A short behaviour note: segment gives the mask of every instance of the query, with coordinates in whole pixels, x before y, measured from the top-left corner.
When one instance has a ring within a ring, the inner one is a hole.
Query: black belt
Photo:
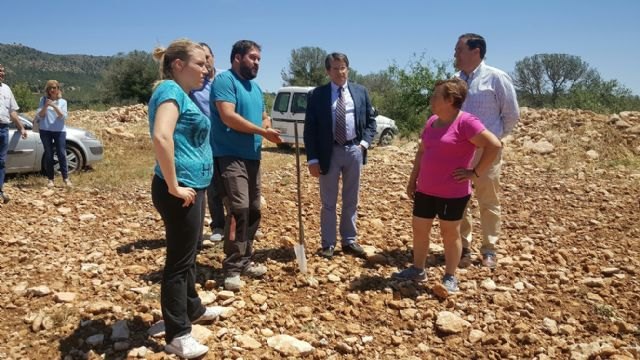
[[[355,138],[354,139],[346,141],[344,144],[339,144],[338,142],[334,141],[334,144],[344,146],[348,146],[359,145],[360,142]]]

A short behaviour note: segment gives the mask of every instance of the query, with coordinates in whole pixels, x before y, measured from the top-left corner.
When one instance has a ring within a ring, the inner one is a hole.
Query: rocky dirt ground
[[[523,120],[512,137],[506,139],[503,173],[504,222],[497,267],[493,272],[475,265],[458,271],[462,291],[448,296],[433,290],[443,273],[442,245],[438,233],[433,233],[428,283],[420,285],[390,281],[391,273],[408,265],[411,258],[411,204],[404,192],[416,144],[400,140],[393,146],[375,148],[364,171],[358,224],[361,244],[370,246],[371,255],[367,261],[339,255],[329,262],[314,255],[318,247],[319,204],[317,183],[303,172],[304,225],[310,276],[299,275],[291,245],[297,238],[294,155],[269,146],[264,151],[263,187],[265,203],[255,259],[270,269],[265,278],[251,281],[237,294],[221,291],[223,250],[218,244],[204,249],[197,258],[200,293],[205,302],[234,308],[214,323],[193,328],[211,349],[204,359],[269,359],[282,357],[324,359],[418,359],[443,358],[640,359],[640,224],[640,112],[606,116],[583,111],[523,109]],[[174,358],[162,352],[163,340],[148,335],[150,327],[160,319],[159,286],[164,258],[162,223],[150,200],[149,181],[122,181],[119,190],[80,185],[68,190],[58,187],[51,190],[17,177],[6,185],[13,202],[0,206],[0,359],[71,359]],[[147,139],[144,107],[139,106],[100,113],[76,112],[70,122],[93,129],[110,142],[106,152],[130,141]],[[301,347],[275,347],[275,336],[283,334],[301,341]],[[94,174],[105,170],[97,165]]]

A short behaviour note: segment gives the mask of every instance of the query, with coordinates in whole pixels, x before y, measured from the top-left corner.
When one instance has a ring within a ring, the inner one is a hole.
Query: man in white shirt
[[[12,92],[8,85],[4,84],[5,72],[4,66],[0,63],[0,202],[5,203],[9,202],[10,199],[8,195],[4,194],[3,188],[5,177],[5,164],[8,151],[9,141],[8,133],[10,121],[13,121],[20,132],[22,138],[25,139],[27,134],[19,119],[17,112],[19,108]]]
[[[486,41],[482,36],[471,33],[460,35],[455,48],[455,65],[458,70],[457,76],[468,83],[468,95],[462,106],[462,110],[476,115],[483,123],[487,129],[500,139],[509,134],[519,121],[519,109],[516,97],[516,93],[511,78],[505,72],[485,64],[484,59],[486,52]],[[482,176],[472,179],[474,186],[474,192],[479,206],[482,231],[482,244],[480,249],[483,267],[496,268],[496,246],[500,231],[501,219],[500,194],[501,150],[489,171]],[[461,266],[468,266],[471,259],[470,247],[472,218],[469,207],[461,224],[461,233],[463,248]],[[482,153],[478,148],[472,163],[474,167]]]

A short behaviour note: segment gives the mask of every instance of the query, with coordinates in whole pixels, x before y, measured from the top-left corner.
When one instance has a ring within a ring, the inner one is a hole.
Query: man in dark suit
[[[325,60],[325,68],[331,82],[312,91],[307,105],[304,133],[304,139],[309,171],[312,176],[319,178],[320,192],[322,205],[321,214],[321,257],[332,258],[335,248],[337,235],[336,205],[340,178],[342,175],[342,212],[340,222],[340,232],[343,252],[364,258],[365,252],[356,242],[357,231],[356,226],[358,198],[360,182],[361,166],[366,163],[367,149],[373,140],[376,130],[375,115],[366,89],[360,85],[348,83],[349,63],[347,56],[341,53],[330,53]]]

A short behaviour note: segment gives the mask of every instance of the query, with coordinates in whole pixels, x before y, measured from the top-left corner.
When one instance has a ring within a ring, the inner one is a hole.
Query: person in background
[[[212,220],[210,226],[212,233],[209,240],[218,242],[222,240],[224,232],[225,220],[225,210],[221,198],[218,194],[219,192],[216,188],[214,180],[210,182],[212,183],[208,186],[206,195],[207,201],[203,203],[203,224],[207,203]],[[204,49],[206,56],[206,64],[208,73],[204,80],[202,87],[190,92],[190,97],[207,118],[211,119],[210,108],[210,95],[211,85],[217,73],[213,63],[215,59],[212,51],[208,44],[201,42],[199,44]],[[202,242],[204,238],[203,233],[198,248],[202,248]],[[213,138],[210,135],[210,140]]]
[[[212,158],[209,137],[211,122],[188,96],[190,91],[200,88],[208,72],[205,52],[201,46],[188,40],[176,40],[166,48],[155,48],[153,55],[160,64],[160,81],[155,87],[149,103],[149,125],[156,161],[151,189],[153,204],[160,214],[165,225],[166,247],[166,256],[161,287],[161,305],[165,328],[166,352],[189,359],[201,356],[208,351],[208,347],[198,342],[191,334],[192,324],[214,320],[225,310],[222,306],[204,307],[195,288],[197,246],[202,230],[202,205],[206,190],[212,178]]]
[[[45,94],[41,99],[36,114],[40,129],[39,133],[44,149],[44,171],[47,178],[48,178],[47,187],[54,187],[54,151],[56,153],[61,174],[65,185],[71,188],[72,184],[68,175],[68,169],[66,153],[66,127],[65,122],[68,116],[66,100],[62,99],[62,92],[59,82],[55,80],[48,80],[45,86]]]
[[[17,112],[19,107],[9,86],[4,83],[5,75],[5,67],[0,63],[0,200],[4,205],[10,201],[10,197],[4,193],[3,189],[5,177],[5,165],[7,153],[8,153],[9,141],[8,131],[10,122],[13,121],[21,135],[22,139],[26,139],[27,135],[26,131],[19,119]]]
[[[414,201],[412,225],[413,231],[413,265],[405,270],[392,274],[393,279],[421,281],[426,280],[425,264],[428,255],[430,234],[434,219],[438,216],[445,254],[445,273],[441,281],[449,292],[458,292],[458,281],[454,275],[460,260],[462,248],[460,233],[460,224],[464,210],[471,195],[471,179],[485,175],[501,148],[501,143],[490,131],[486,130],[478,118],[473,115],[460,110],[467,93],[466,83],[462,80],[456,79],[437,81],[430,100],[431,110],[434,115],[428,119],[421,135],[421,139],[407,187],[407,193]],[[477,147],[483,150],[477,164],[470,165]]]
[[[519,109],[515,90],[511,78],[505,72],[485,64],[484,60],[487,48],[485,39],[478,34],[468,33],[460,36],[455,47],[455,66],[459,71],[456,75],[466,82],[468,87],[468,95],[461,110],[476,115],[487,129],[500,139],[512,132],[519,120]],[[495,268],[497,264],[496,253],[496,246],[500,234],[501,216],[501,207],[499,195],[502,152],[500,151],[489,169],[480,177],[472,179],[475,196],[478,202],[482,235],[482,243],[480,250],[482,257],[482,265],[489,268]],[[461,267],[467,267],[471,262],[472,219],[471,210],[467,208],[461,226],[461,230],[463,249]],[[471,164],[476,164],[482,155],[482,150],[478,149]]]

